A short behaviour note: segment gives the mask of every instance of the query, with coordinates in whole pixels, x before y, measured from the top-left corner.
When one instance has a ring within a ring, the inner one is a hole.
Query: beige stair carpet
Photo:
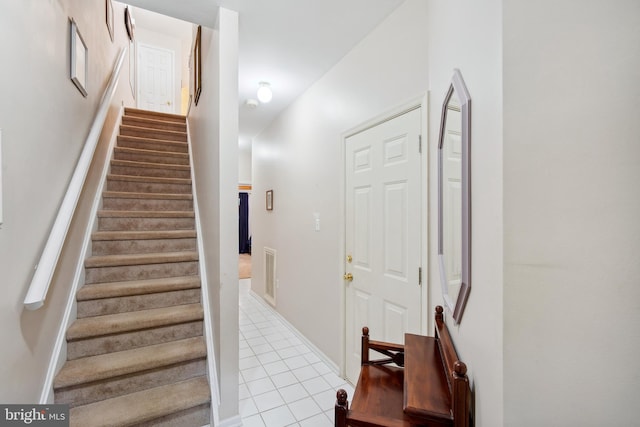
[[[97,231],[93,233],[91,255],[85,262],[85,284],[77,293],[77,319],[67,330],[67,360],[54,381],[55,402],[70,404],[70,426],[164,426],[199,427],[210,423],[210,391],[206,361],[208,357],[203,332],[203,318],[194,211],[185,117],[130,109],[125,109],[104,192],[102,207],[97,216]]]

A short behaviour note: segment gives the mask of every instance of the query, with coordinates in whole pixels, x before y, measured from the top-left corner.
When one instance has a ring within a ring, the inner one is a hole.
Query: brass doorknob
[[[353,280],[353,276],[352,273],[346,273],[347,274],[344,274],[343,278],[345,279],[343,280],[351,281]]]

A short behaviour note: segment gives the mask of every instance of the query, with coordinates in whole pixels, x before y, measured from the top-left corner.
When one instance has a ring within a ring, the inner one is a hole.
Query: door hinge
[[[419,145],[418,143],[419,147],[419,152],[421,155],[422,151],[422,135],[420,135],[418,136],[419,140]]]
[[[418,279],[419,285],[422,285],[422,267],[419,267],[418,275]]]

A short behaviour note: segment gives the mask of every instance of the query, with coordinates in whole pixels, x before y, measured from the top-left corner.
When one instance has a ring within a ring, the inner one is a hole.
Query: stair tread
[[[158,112],[146,110],[138,109],[126,106],[124,116],[131,115],[133,118],[133,115],[142,115],[148,117],[160,117],[174,120],[178,120],[182,122],[186,122],[186,116],[177,114]]]
[[[98,213],[98,217],[112,217],[149,218],[194,218],[195,214],[193,210],[185,211],[168,211],[126,210],[100,210]]]
[[[189,322],[203,319],[203,310],[200,303],[158,308],[83,318],[75,320],[67,331],[67,340],[71,341],[88,338],[133,331]]]
[[[117,139],[118,142],[125,141],[133,142],[150,143],[164,145],[175,145],[181,148],[188,148],[188,143],[185,141],[177,141],[146,137],[141,137],[130,135],[118,135]],[[154,131],[157,129],[147,128],[143,128],[146,130]],[[166,129],[159,129],[158,130],[163,131]],[[180,133],[185,133],[183,132],[177,132]]]
[[[111,159],[111,165],[122,166],[127,166],[141,168],[155,168],[175,170],[186,171],[190,171],[190,165],[181,165],[161,163],[145,162],[127,160]]]
[[[197,261],[199,257],[197,252],[193,251],[181,251],[177,252],[167,252],[145,253],[106,255],[91,256],[85,260],[85,267],[88,268],[138,265],[191,261]]]
[[[195,337],[175,341],[111,353],[104,354],[67,361],[54,380],[54,388],[58,389],[92,382],[153,369],[182,362],[206,357],[206,346],[203,337]]]
[[[169,385],[154,388],[86,405],[73,408],[70,411],[71,426],[94,427],[120,426],[131,425],[153,420],[170,414],[195,407],[210,402],[210,391],[207,379],[203,376]],[[95,414],[109,414],[109,417],[97,416]]]
[[[142,149],[137,148],[123,147],[117,147],[113,148],[117,151],[132,153],[145,154],[150,154],[158,156],[172,157],[183,158],[188,159],[189,155],[188,153],[173,152]]]
[[[172,239],[195,238],[197,235],[195,230],[160,230],[158,231],[100,231],[92,233],[92,241],[99,241],[130,240],[143,240],[166,239]]]
[[[123,124],[128,124],[143,123],[149,127],[157,128],[164,128],[168,127],[182,131],[186,131],[186,122],[179,122],[167,120],[163,120],[158,117],[127,115],[123,115]]]
[[[77,294],[77,301],[86,301],[98,299],[150,294],[188,289],[195,289],[200,287],[200,281],[199,276],[185,276],[183,277],[174,277],[157,279],[135,280],[129,281],[88,284],[81,287]]]
[[[193,198],[192,194],[188,193],[161,193],[139,192],[113,191],[103,191],[103,197],[108,198],[115,198],[138,199],[151,199],[174,200],[192,200]]]
[[[122,124],[120,127],[121,131],[124,130],[131,130],[149,132],[179,136],[184,136],[186,139],[186,131],[178,131],[159,128],[130,125]],[[124,136],[131,136],[129,135],[121,135]]]
[[[145,182],[155,183],[170,184],[180,184],[191,185],[191,178],[178,178],[156,177],[147,176],[125,175],[108,174],[107,177],[108,180],[122,181]]]

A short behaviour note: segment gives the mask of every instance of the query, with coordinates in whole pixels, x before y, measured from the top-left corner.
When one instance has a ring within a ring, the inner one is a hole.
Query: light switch
[[[320,230],[320,214],[318,213],[314,213],[314,221],[315,225],[314,227],[316,232],[319,232]]]

